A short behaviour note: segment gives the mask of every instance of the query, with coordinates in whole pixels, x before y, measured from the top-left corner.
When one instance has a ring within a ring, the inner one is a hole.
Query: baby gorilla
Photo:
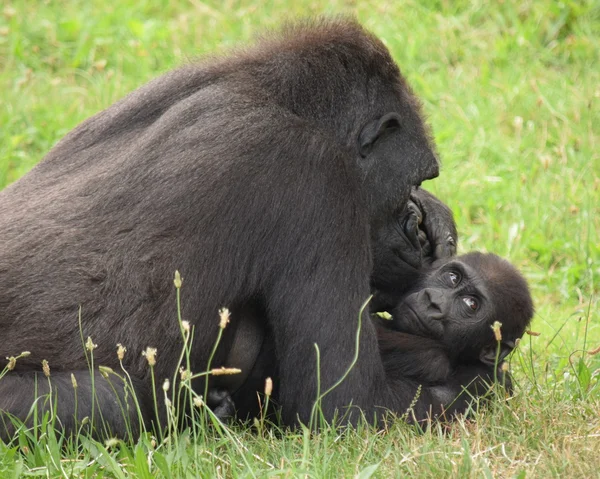
[[[451,379],[457,367],[479,366],[489,370],[489,376],[494,377],[494,369],[514,349],[517,339],[523,335],[533,315],[533,304],[527,283],[520,273],[507,261],[495,255],[474,252],[446,260],[422,272],[414,286],[391,312],[392,320],[377,320],[380,351],[388,377],[412,378],[425,385],[442,384]],[[497,321],[501,323],[500,340],[496,339],[492,326]],[[506,383],[510,389],[510,378],[505,376]]]

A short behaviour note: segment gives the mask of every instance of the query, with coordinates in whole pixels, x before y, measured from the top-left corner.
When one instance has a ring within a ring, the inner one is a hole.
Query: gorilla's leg
[[[10,372],[0,380],[0,439],[10,440],[16,430],[12,417],[23,423],[27,427],[32,427],[36,414],[38,425],[46,412],[51,412],[56,419],[55,426],[66,434],[77,433],[82,426],[84,431],[91,428],[96,436],[112,436],[137,438],[140,431],[141,419],[138,414],[138,405],[142,416],[150,417],[151,408],[147,406],[148,400],[151,396],[140,380],[132,378],[134,390],[115,375],[105,376],[95,371],[93,378],[88,370],[79,371],[53,371],[48,379],[40,372]],[[133,397],[134,391],[137,398],[137,404]],[[110,418],[110,422],[105,422],[103,418]],[[11,411],[9,415],[3,411]]]

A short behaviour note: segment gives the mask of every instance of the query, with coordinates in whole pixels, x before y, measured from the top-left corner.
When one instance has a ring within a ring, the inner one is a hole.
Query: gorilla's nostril
[[[443,294],[436,289],[425,288],[422,292],[423,297],[427,310],[428,314],[430,318],[438,320],[443,318]]]

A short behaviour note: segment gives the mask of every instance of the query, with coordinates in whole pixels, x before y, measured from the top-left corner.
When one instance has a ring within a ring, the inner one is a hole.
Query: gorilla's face
[[[507,262],[492,254],[471,253],[444,262],[431,270],[425,277],[419,289],[407,295],[397,306],[392,313],[395,328],[404,332],[437,339],[443,343],[455,354],[479,356],[484,362],[494,362],[498,347],[492,326],[498,320],[502,325],[502,337],[499,356],[500,360],[514,348],[515,340],[522,335],[533,314],[533,307],[527,286],[521,275]]]

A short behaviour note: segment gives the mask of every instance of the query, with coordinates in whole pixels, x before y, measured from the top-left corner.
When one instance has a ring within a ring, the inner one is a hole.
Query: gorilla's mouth
[[[441,321],[428,321],[427,319],[423,319],[411,305],[406,302],[402,304],[403,309],[402,314],[393,317],[403,332],[414,334],[418,331],[425,337],[432,337],[439,340],[443,335],[443,326]]]

